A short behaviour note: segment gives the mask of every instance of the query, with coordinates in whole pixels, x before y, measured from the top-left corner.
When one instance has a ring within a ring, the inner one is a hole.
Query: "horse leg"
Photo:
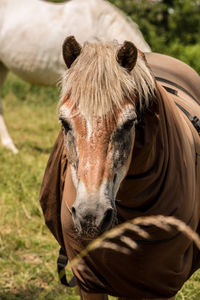
[[[13,142],[8,132],[3,116],[2,102],[1,95],[0,96],[0,139],[3,146],[9,149],[14,153],[17,153],[18,151]],[[0,87],[2,86],[6,78],[8,71],[6,67],[0,62]]]
[[[108,296],[104,294],[94,294],[88,293],[79,288],[80,298],[82,300],[108,300]]]

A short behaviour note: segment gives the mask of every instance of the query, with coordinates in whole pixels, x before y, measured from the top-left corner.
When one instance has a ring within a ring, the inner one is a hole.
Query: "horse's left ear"
[[[125,41],[120,49],[118,50],[117,55],[117,60],[120,65],[125,68],[130,72],[134,67],[136,63],[138,54],[138,51],[136,47],[133,43],[129,41]]]
[[[80,54],[82,48],[78,42],[76,40],[74,36],[70,36],[66,38],[63,44],[63,49],[62,47],[63,52],[63,56],[65,63],[69,69],[71,65]]]

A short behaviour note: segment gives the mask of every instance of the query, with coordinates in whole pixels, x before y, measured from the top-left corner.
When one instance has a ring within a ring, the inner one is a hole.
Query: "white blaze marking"
[[[87,132],[87,141],[89,141],[91,137],[92,133],[92,125],[90,120],[86,120]]]
[[[69,118],[71,115],[71,109],[69,109],[66,105],[62,105],[60,109],[60,117],[67,118]]]
[[[121,112],[120,117],[118,121],[118,126],[122,125],[124,122],[125,121],[129,119],[135,118],[137,116],[132,104],[128,104],[130,105],[127,105],[123,111]]]
[[[79,198],[81,199],[85,199],[83,198],[87,199],[88,198],[88,194],[84,183],[80,181],[79,181],[77,189],[77,199]]]
[[[71,170],[72,179],[75,187],[76,189],[78,185],[78,181],[77,174],[75,168],[71,165],[70,164]]]

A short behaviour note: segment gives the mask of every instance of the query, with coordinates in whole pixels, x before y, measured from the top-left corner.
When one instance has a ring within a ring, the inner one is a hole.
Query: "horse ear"
[[[117,55],[117,60],[120,65],[125,68],[130,72],[134,67],[136,63],[138,54],[138,51],[136,47],[133,43],[129,41],[125,41],[120,49],[118,50]]]
[[[80,54],[82,48],[78,42],[76,40],[74,36],[70,36],[66,38],[63,44],[62,51],[63,49],[63,56],[65,63],[69,69],[71,65]]]

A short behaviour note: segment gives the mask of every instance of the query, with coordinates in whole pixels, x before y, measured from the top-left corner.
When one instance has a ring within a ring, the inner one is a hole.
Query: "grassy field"
[[[58,245],[44,224],[42,213],[38,202],[38,198],[41,182],[48,157],[52,146],[58,133],[59,129],[56,113],[56,106],[59,92],[58,89],[50,88],[41,88],[27,84],[10,74],[9,77],[3,88],[4,106],[5,118],[12,136],[19,151],[19,155],[14,155],[6,149],[0,148],[0,267],[0,300],[62,300],[79,299],[76,289],[68,289],[60,285],[57,277],[56,268],[56,262],[58,250]],[[182,290],[177,296],[177,300],[200,300],[200,270],[187,282]]]

